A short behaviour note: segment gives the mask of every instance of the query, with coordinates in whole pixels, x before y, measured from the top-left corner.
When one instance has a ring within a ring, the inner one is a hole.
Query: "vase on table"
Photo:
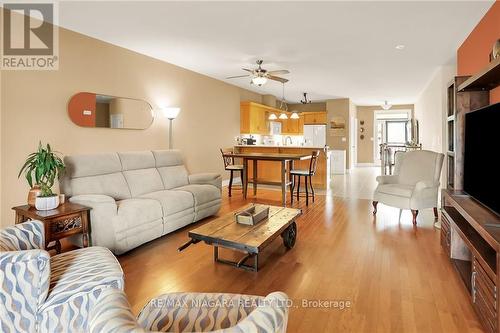
[[[34,185],[30,190],[28,194],[27,202],[29,206],[34,207],[35,207],[36,198],[42,193],[41,188],[39,185]]]

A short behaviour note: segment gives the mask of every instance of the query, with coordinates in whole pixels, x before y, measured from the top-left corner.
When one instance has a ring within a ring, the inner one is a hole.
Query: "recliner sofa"
[[[107,247],[116,254],[121,254],[138,246],[192,223],[217,213],[221,204],[221,175],[213,173],[189,174],[184,164],[181,153],[176,150],[124,152],[65,156],[66,172],[60,182],[61,192],[69,196],[69,201],[91,207],[90,218],[91,239],[92,245]],[[79,238],[73,240],[78,242]]]

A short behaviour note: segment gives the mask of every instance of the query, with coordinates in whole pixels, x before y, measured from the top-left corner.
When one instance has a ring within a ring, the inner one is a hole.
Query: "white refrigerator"
[[[304,146],[323,148],[326,144],[326,125],[304,125]]]

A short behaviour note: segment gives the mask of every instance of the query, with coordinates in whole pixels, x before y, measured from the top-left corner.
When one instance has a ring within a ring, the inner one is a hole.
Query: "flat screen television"
[[[500,215],[500,102],[471,112],[465,115],[465,136],[464,159],[464,191],[468,194],[499,215]]]

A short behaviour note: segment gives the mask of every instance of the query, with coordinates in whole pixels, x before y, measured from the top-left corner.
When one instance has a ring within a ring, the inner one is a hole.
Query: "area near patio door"
[[[411,116],[411,110],[405,110],[385,111],[381,110],[374,112],[374,130],[375,134],[374,141],[374,163],[380,166],[381,157],[380,152],[380,145],[385,143],[390,145],[399,146],[399,145],[403,146],[412,139],[412,131],[410,122]]]

